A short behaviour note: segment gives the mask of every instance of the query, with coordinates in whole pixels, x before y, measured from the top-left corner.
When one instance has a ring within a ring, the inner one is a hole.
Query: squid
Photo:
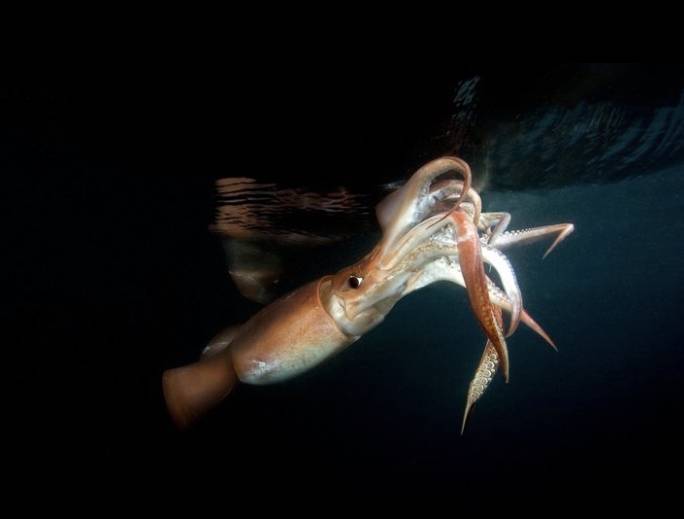
[[[417,170],[403,186],[388,195],[375,209],[382,236],[377,245],[359,261],[335,273],[310,282],[266,306],[240,327],[227,327],[211,341],[197,362],[165,371],[162,378],[163,393],[170,416],[179,428],[185,429],[227,397],[238,383],[261,385],[282,382],[309,370],[352,344],[381,323],[400,299],[432,283],[446,281],[464,287],[472,311],[486,339],[484,351],[469,387],[461,431],[474,404],[480,399],[498,369],[507,383],[511,374],[507,340],[516,330],[520,322],[532,329],[555,349],[555,343],[526,311],[513,267],[503,252],[510,248],[550,237],[554,240],[546,255],[575,230],[573,224],[567,223],[509,231],[511,216],[507,213],[483,213],[481,196],[472,188],[472,171],[461,158],[447,156],[433,160]],[[485,272],[486,264],[498,274],[501,288]],[[505,312],[508,317],[507,327],[503,317]]]

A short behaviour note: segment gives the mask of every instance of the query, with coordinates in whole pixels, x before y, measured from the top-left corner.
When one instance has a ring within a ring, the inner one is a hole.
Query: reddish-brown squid
[[[473,404],[481,397],[499,366],[507,382],[509,377],[509,360],[506,338],[514,332],[521,321],[555,347],[550,338],[525,310],[514,270],[502,251],[515,245],[528,243],[547,237],[556,237],[547,254],[574,229],[572,224],[559,224],[512,232],[507,230],[511,217],[506,213],[483,213],[481,197],[471,186],[471,170],[464,161],[455,157],[441,157],[423,166],[400,188],[388,195],[375,209],[383,237],[375,248],[355,264],[310,283],[268,305],[243,325],[226,329],[211,342],[199,362],[166,371],[162,379],[167,408],[176,424],[184,428],[227,396],[238,382],[261,385],[283,381],[306,371],[359,339],[367,332],[379,324],[401,298],[436,281],[450,281],[466,288],[472,310],[487,339],[483,355],[469,388],[463,424]],[[485,274],[484,264],[491,266],[498,273],[502,289]],[[501,310],[510,315],[506,331]]]

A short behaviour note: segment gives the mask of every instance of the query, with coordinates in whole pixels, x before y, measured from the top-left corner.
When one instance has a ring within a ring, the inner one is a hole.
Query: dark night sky
[[[5,342],[7,378],[13,390],[9,428],[22,476],[46,465],[56,475],[74,465],[86,475],[103,470],[133,478],[162,471],[166,477],[198,481],[209,467],[224,467],[211,480],[230,494],[254,482],[264,486],[344,488],[347,492],[438,491],[448,495],[488,491],[488,484],[522,496],[545,492],[555,495],[601,493],[606,486],[662,492],[676,482],[660,473],[663,466],[681,465],[681,338],[675,321],[682,305],[679,236],[681,200],[672,198],[681,181],[656,198],[657,181],[644,185],[651,198],[644,201],[637,186],[615,184],[585,189],[593,203],[602,205],[600,227],[563,245],[554,268],[540,267],[539,277],[557,278],[550,286],[562,291],[563,272],[592,279],[541,312],[570,351],[575,342],[585,356],[553,357],[527,335],[516,348],[518,390],[497,385],[476,412],[468,434],[462,439],[456,431],[467,379],[480,345],[458,357],[463,365],[445,366],[449,330],[434,330],[455,311],[455,326],[470,326],[464,298],[439,287],[424,294],[429,308],[409,302],[354,351],[285,386],[262,388],[239,387],[234,396],[193,431],[180,436],[167,421],[158,384],[163,369],[194,360],[206,341],[225,324],[244,321],[260,307],[239,297],[226,273],[221,243],[207,231],[214,212],[213,181],[223,176],[268,176],[293,184],[370,186],[405,175],[439,149],[438,137],[449,124],[454,85],[473,74],[510,79],[514,65],[466,65],[448,76],[419,81],[420,67],[371,73],[353,69],[236,71],[230,80],[199,65],[196,71],[166,68],[110,73],[0,89],[0,167],[3,171],[3,205],[9,209],[5,269],[11,341]],[[600,274],[590,268],[612,269],[607,261],[596,266],[585,259],[611,239],[621,243],[623,276]],[[648,224],[670,237],[663,252],[661,241],[645,241],[643,247],[657,255],[642,254],[638,267],[623,258],[633,254]],[[636,210],[652,216],[611,232],[611,218],[635,213],[619,209],[641,197]],[[521,255],[531,293],[545,294],[544,281],[533,276],[532,255]],[[410,319],[432,330],[428,338],[400,327]],[[568,207],[582,209],[577,190],[570,186]],[[273,166],[254,172],[248,165],[257,156]],[[524,68],[542,75],[554,66],[530,63]],[[588,209],[575,218],[590,228],[594,222]],[[604,315],[592,324],[591,300]],[[445,310],[434,301],[444,297],[456,310]],[[400,344],[402,332],[419,344]],[[608,347],[588,344],[598,335]],[[523,368],[523,356],[531,354],[530,366]],[[463,336],[478,338],[475,326]]]

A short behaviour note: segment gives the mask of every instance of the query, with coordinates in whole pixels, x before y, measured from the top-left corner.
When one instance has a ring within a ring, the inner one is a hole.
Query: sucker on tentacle
[[[446,240],[437,238],[444,228],[453,226],[453,222],[445,216],[435,215],[409,233],[399,242],[398,251],[393,263],[386,267],[391,268],[401,265],[406,268],[415,268],[441,256],[450,256],[459,257],[458,247],[451,244],[459,238],[454,236]],[[481,244],[480,248],[482,260],[494,267],[502,280],[507,295],[511,303],[511,320],[509,330],[506,336],[510,336],[516,330],[519,323],[522,306],[522,297],[513,268],[503,253],[491,247]],[[401,261],[409,254],[412,261],[402,265]],[[428,229],[432,234],[426,233]],[[431,241],[427,241],[427,235]]]
[[[499,364],[499,359],[496,350],[491,341],[487,340],[485,347],[474,376],[469,385],[464,413],[460,433],[463,435],[468,417],[473,405],[479,400],[486,390],[491,382],[495,374]],[[503,321],[501,309],[497,307],[494,312],[499,326],[503,326]]]
[[[558,233],[558,235],[552,244],[543,255],[543,259],[547,257],[558,244],[574,231],[574,225],[569,223],[564,223],[519,230],[509,231],[503,233],[497,238],[495,243],[489,243],[498,249],[503,250],[514,245],[533,243],[553,234]]]
[[[475,315],[488,338],[492,343],[499,356],[505,381],[509,381],[509,364],[507,346],[501,328],[495,318],[493,307],[489,295],[483,264],[480,243],[476,228],[463,211],[455,210],[450,215],[458,231],[457,242],[459,254],[459,261],[465,282],[470,303]]]
[[[486,242],[491,246],[495,246],[497,239],[507,228],[510,223],[511,219],[510,213],[504,212],[492,212],[488,213],[483,213],[480,223],[479,229],[486,232]]]
[[[511,317],[508,331],[505,337],[509,337],[514,333],[518,326],[523,305],[522,296],[514,271],[509,261],[503,253],[493,248],[484,245],[482,248],[483,259],[495,268],[499,275],[503,284],[505,291],[511,302]]]

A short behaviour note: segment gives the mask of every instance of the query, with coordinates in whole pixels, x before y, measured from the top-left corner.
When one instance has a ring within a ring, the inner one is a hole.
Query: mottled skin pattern
[[[379,204],[376,211],[383,234],[375,248],[353,265],[304,286],[265,307],[239,329],[220,333],[205,350],[203,358],[196,363],[164,372],[163,386],[169,412],[179,427],[186,427],[228,395],[236,383],[268,384],[289,379],[311,368],[351,344],[380,323],[400,298],[433,282],[448,280],[465,288],[474,314],[487,338],[484,354],[469,390],[465,416],[482,395],[499,365],[507,382],[509,375],[509,357],[503,329],[502,309],[511,315],[507,335],[512,334],[521,320],[553,346],[553,342],[522,307],[522,298],[512,266],[501,251],[513,245],[529,243],[548,236],[557,236],[549,251],[574,230],[572,224],[561,224],[510,232],[506,230],[511,218],[507,213],[483,213],[481,197],[471,187],[471,170],[465,162],[455,157],[442,157],[423,166],[408,181]],[[498,272],[503,291],[484,273],[485,262]]]

